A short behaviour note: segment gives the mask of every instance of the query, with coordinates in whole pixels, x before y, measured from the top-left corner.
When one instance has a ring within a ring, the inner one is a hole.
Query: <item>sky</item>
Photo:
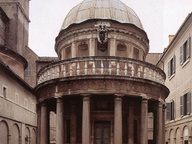
[[[120,0],[124,3],[133,9],[136,13],[140,19],[143,25],[144,29],[148,36],[150,43],[150,53],[162,53],[164,48],[168,46],[168,35],[174,35],[177,31],[187,16],[188,14],[192,12],[192,0]],[[42,56],[57,56],[54,49],[55,39],[59,33],[62,24],[66,16],[71,9],[83,0],[31,0],[30,3],[30,14],[29,35],[29,46],[37,55]]]

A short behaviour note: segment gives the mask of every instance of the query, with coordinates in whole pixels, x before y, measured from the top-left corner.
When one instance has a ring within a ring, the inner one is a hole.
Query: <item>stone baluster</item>
[[[47,80],[50,80],[50,69],[48,69],[47,72]]]
[[[101,60],[101,73],[102,75],[104,71],[104,67],[103,60]]]
[[[77,64],[77,75],[80,75],[80,65],[78,61]]]
[[[54,79],[55,75],[55,71],[53,67],[51,70],[52,70],[52,74],[51,78]]]
[[[67,65],[63,64],[63,76],[66,77],[66,66]]]
[[[153,78],[155,82],[156,80],[156,71],[154,69],[153,74]]]
[[[116,71],[116,75],[119,75],[120,71],[120,67],[119,62],[117,62]]]
[[[124,75],[127,76],[127,71],[128,73],[127,68],[127,62],[125,62],[124,65]]]
[[[138,70],[138,76],[140,79],[141,75],[141,67],[139,65]]]
[[[152,71],[153,70],[149,69],[149,79],[153,78],[152,77]]]
[[[145,67],[144,70],[144,77],[146,80],[147,76],[147,67]]]
[[[111,63],[113,62],[109,61],[109,75],[111,75],[112,69]]]
[[[88,69],[87,71],[88,66],[87,65],[87,61],[85,61],[84,70],[84,74],[87,75]]]
[[[132,64],[131,67],[131,75],[133,78],[134,74],[134,64]]]
[[[73,63],[68,64],[70,65],[69,75],[72,76],[73,72],[73,68],[72,67]]]
[[[95,61],[93,61],[93,67],[92,65],[93,74],[97,73],[96,72],[95,65]]]
[[[59,64],[56,68],[57,73],[57,77],[58,79],[60,75],[60,71]]]

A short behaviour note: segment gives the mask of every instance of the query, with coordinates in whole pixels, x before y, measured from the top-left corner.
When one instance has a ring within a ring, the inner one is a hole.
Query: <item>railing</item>
[[[165,79],[165,75],[163,71],[159,68],[151,64],[141,61],[127,58],[113,57],[84,57],[82,58],[74,58],[67,60],[59,61],[48,65],[41,69],[38,74],[37,83],[40,84],[46,81],[59,78],[65,78],[74,76],[99,75],[121,76],[138,78],[151,80],[159,83],[164,84]]]

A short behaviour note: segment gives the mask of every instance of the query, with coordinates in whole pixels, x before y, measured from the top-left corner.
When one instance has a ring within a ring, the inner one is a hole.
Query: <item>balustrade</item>
[[[159,83],[164,84],[165,76],[164,72],[162,70],[155,66],[151,64],[145,62],[127,58],[111,57],[87,57],[83,58],[75,58],[68,60],[59,61],[46,66],[39,71],[37,80],[38,84],[52,79],[69,77],[73,76],[88,75],[104,75],[119,76],[132,77],[151,80]]]

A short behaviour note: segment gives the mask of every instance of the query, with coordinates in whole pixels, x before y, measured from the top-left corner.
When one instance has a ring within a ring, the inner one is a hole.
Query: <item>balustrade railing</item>
[[[164,84],[165,79],[165,75],[163,71],[159,68],[151,64],[145,62],[127,58],[113,57],[85,57],[81,58],[75,58],[67,60],[59,61],[46,66],[40,70],[38,74],[37,83],[39,84],[46,81],[58,78],[62,78],[75,76],[90,75],[104,75],[119,76],[132,77],[151,80],[159,83]]]

